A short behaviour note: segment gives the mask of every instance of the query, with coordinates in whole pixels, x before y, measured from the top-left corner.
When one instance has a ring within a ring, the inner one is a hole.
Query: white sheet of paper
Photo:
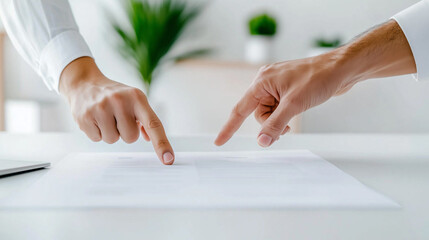
[[[56,165],[38,181],[22,193],[6,201],[2,206],[17,207],[124,207],[163,208],[393,208],[400,207],[397,203],[367,187],[325,160],[310,152],[297,150],[274,152],[267,151],[255,152],[177,152],[174,166],[165,166],[161,164],[154,153],[79,153],[70,155]]]

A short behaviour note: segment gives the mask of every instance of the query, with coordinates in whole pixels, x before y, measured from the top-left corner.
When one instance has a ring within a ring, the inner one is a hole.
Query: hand
[[[282,135],[289,131],[288,122],[296,115],[310,108],[318,105],[326,101],[333,95],[344,92],[351,88],[355,82],[353,81],[344,81],[344,75],[337,70],[338,66],[332,53],[317,57],[271,64],[261,68],[252,84],[245,94],[233,109],[229,119],[219,134],[215,142],[216,145],[222,145],[229,140],[232,136],[239,128],[246,118],[253,112],[257,121],[263,126],[258,136],[258,143],[263,147],[268,147]]]
[[[358,37],[354,41],[331,52],[315,57],[273,64],[261,68],[255,80],[243,97],[234,108],[229,119],[215,141],[215,145],[222,145],[229,140],[249,115],[255,110],[255,117],[263,127],[258,136],[258,143],[264,147],[268,147],[290,128],[287,125],[291,118],[310,108],[318,105],[326,101],[333,96],[344,93],[350,89],[356,83],[367,79],[406,74],[415,73],[416,67],[411,49],[399,25],[395,21],[391,20],[386,23]]]
[[[161,122],[150,106],[144,93],[139,90],[111,80],[107,78],[100,72],[93,59],[88,57],[84,57],[76,60],[69,64],[64,70],[61,76],[60,83],[60,92],[68,99],[74,119],[91,140],[96,141],[102,140],[110,144],[115,143],[120,137],[127,143],[134,143],[139,137],[141,132],[146,141],[151,141],[159,158],[164,164],[169,165],[173,164],[174,160],[174,152],[165,134],[163,126]]]

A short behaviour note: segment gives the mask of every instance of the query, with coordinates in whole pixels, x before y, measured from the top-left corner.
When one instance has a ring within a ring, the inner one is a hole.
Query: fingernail
[[[267,147],[270,146],[270,145],[272,141],[272,137],[269,136],[265,134],[261,134],[258,138],[258,144],[263,147]]]
[[[167,152],[163,154],[163,160],[165,164],[171,164],[174,160],[174,156],[169,152]]]

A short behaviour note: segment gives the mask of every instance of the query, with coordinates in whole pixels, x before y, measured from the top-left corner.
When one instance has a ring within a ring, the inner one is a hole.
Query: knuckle
[[[125,143],[130,144],[135,142],[137,140],[135,139],[130,138],[126,137],[122,137],[122,139]]]
[[[105,112],[108,108],[109,104],[107,99],[105,99],[101,101],[94,106],[94,111],[99,112]]]
[[[271,65],[269,64],[265,65],[262,65],[264,66],[260,67],[259,71],[262,72],[268,71],[271,67]]]
[[[72,110],[73,114],[73,117],[77,123],[82,122],[82,123],[86,120],[91,118],[92,116],[92,108],[84,108],[82,109],[74,109]]]
[[[148,124],[149,129],[155,129],[163,126],[162,125],[162,124],[160,120],[156,118],[152,119],[151,119]]]
[[[267,65],[262,66],[259,70],[259,75],[262,76],[263,76],[271,72],[273,67],[271,67],[273,66],[269,64]]]
[[[268,79],[266,78],[259,78],[259,81],[255,82],[254,85],[253,89],[252,89],[254,94],[253,94],[254,96],[256,92],[261,89],[265,89],[264,84],[266,83],[263,81]]]
[[[148,104],[149,101],[148,100],[147,96],[143,93],[142,93],[137,96],[140,101],[144,103]]]
[[[87,122],[88,121],[92,119],[93,117],[93,113],[92,111],[88,109],[89,110],[87,110],[78,118],[81,123]]]
[[[117,136],[105,137],[107,138],[103,139],[106,143],[111,144],[116,143],[119,139],[119,135],[115,135]]]
[[[102,137],[98,135],[99,136],[92,136],[88,135],[89,138],[94,142],[99,142],[103,139],[100,138]]]
[[[260,113],[255,112],[254,115],[254,117],[260,125],[261,124],[264,122],[264,119]]]
[[[112,94],[111,94],[109,98],[109,101],[111,101],[115,103],[121,103],[123,100],[123,96],[120,92],[116,92]]]
[[[109,144],[113,144],[117,142],[117,140],[111,139],[103,139],[105,143]]]
[[[232,113],[236,116],[240,118],[244,117],[244,115],[241,111],[239,106],[237,105],[235,105],[232,111]]]
[[[135,88],[132,88],[128,90],[128,94],[129,94],[134,97],[140,97],[144,96],[143,92],[139,89]]]
[[[156,147],[159,148],[165,148],[169,146],[169,142],[165,139],[161,139],[156,142]]]
[[[134,98],[135,99],[139,99],[137,100],[141,101],[145,103],[148,103],[148,101],[147,97],[140,89],[136,88],[131,88],[127,90],[127,94],[128,94]]]
[[[76,117],[75,120],[77,124],[82,131],[85,131],[85,126],[90,122],[92,118],[92,114],[86,113],[85,113],[81,115]]]
[[[121,135],[122,140],[125,142],[129,144],[129,143],[133,143],[137,141],[139,136],[138,132],[134,131],[134,132],[126,134]]]
[[[283,129],[283,124],[279,121],[272,121],[268,123],[266,127],[270,132],[281,132]]]

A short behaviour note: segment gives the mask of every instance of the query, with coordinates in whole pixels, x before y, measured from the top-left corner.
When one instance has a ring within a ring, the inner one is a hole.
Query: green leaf
[[[319,38],[315,40],[314,45],[317,47],[327,47],[332,48],[339,47],[341,44],[341,40],[340,38],[328,39],[323,38]]]
[[[257,35],[272,36],[276,35],[277,25],[275,18],[268,15],[268,14],[264,13],[264,14],[257,15],[253,17],[249,20],[249,26],[248,24],[250,34],[253,35]]]
[[[212,52],[212,49],[205,48],[203,49],[198,49],[187,52],[184,53],[173,57],[169,58],[169,60],[178,61],[184,60],[187,59],[199,57],[205,55],[206,55]]]
[[[146,0],[126,0],[124,7],[128,20],[126,25],[121,25],[114,21],[111,24],[120,41],[119,49],[122,55],[132,63],[138,71],[146,86],[150,86],[154,72],[164,58],[182,35],[183,31],[186,27],[201,11],[201,7],[191,6],[187,3],[179,0],[160,0],[156,1]],[[195,51],[191,51],[188,56],[194,55]]]

